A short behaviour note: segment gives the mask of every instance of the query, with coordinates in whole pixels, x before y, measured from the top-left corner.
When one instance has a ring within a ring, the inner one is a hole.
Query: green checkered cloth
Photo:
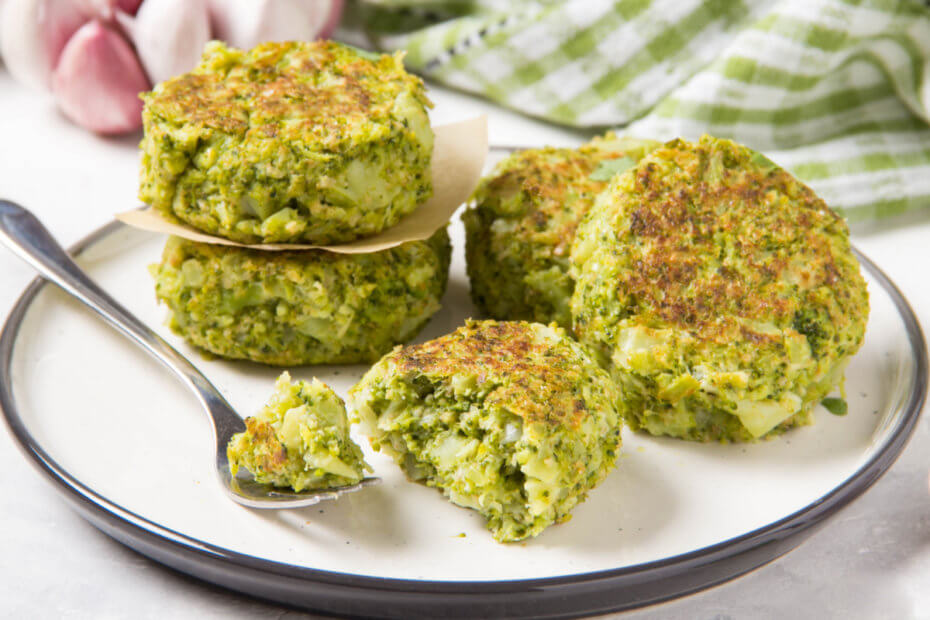
[[[930,9],[917,1],[765,0],[519,0],[513,1],[357,0],[347,12],[362,28],[370,44],[386,50],[406,49],[408,67],[432,80],[485,97],[526,114],[564,125],[598,129],[621,126],[626,134],[665,140],[681,136],[692,140],[704,133],[731,138],[761,151],[811,185],[828,202],[852,220],[886,217],[930,204]]]

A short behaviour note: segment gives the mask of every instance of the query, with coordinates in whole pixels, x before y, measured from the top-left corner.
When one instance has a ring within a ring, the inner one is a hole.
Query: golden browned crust
[[[548,147],[516,153],[508,162],[506,170],[488,179],[476,193],[476,201],[489,200],[500,203],[522,193],[527,210],[514,235],[523,238],[551,243],[553,256],[567,256],[579,220],[590,207],[597,194],[607,186],[607,180],[594,180],[589,177],[603,160],[618,158],[622,153],[584,145],[577,149]]]
[[[516,152],[497,164],[491,174],[484,178],[474,194],[474,206],[463,213],[462,218],[466,228],[466,257],[472,297],[478,309],[492,318],[504,320],[530,320],[545,323],[554,321],[566,328],[572,324],[568,304],[574,284],[568,274],[570,249],[578,224],[615,173],[633,165],[659,142],[617,137],[609,133],[577,148],[541,148]]]
[[[768,336],[744,328],[743,321],[789,322],[805,300],[790,291],[793,281],[804,291],[837,281],[840,271],[835,259],[846,247],[836,247],[846,236],[846,225],[813,191],[782,169],[750,160],[749,151],[723,141],[692,144],[674,142],[659,150],[635,170],[621,198],[620,218],[626,218],[626,226],[620,226],[627,263],[635,268],[620,271],[617,289],[632,303],[662,322],[688,329],[694,337],[721,342],[738,335],[754,343]],[[846,265],[844,277],[856,278],[856,265]],[[662,160],[669,165],[662,168],[655,160]]]
[[[360,56],[341,44],[328,41],[310,42],[264,43],[247,52],[226,49],[225,54],[205,55],[205,61],[195,71],[163,82],[154,92],[146,95],[146,104],[151,113],[168,120],[240,135],[250,131],[269,138],[313,135],[324,144],[331,144],[350,127],[362,127],[368,120],[388,116],[399,92],[408,84],[419,84],[419,79],[405,73],[395,58],[386,55],[374,60]]]
[[[253,438],[254,445],[263,446],[264,450],[255,450],[260,466],[264,472],[275,472],[287,462],[287,456],[285,448],[278,440],[273,427],[269,424],[249,416],[245,421],[247,431]]]
[[[577,344],[569,340],[561,329],[523,322],[468,321],[465,325],[451,334],[420,344],[399,347],[390,354],[400,372],[409,375],[425,375],[429,377],[446,377],[454,375],[472,375],[480,385],[489,382],[496,385],[484,400],[485,406],[500,405],[529,422],[576,428],[589,413],[582,387],[591,380],[587,367],[577,351]],[[552,336],[557,333],[563,334],[558,340]]]

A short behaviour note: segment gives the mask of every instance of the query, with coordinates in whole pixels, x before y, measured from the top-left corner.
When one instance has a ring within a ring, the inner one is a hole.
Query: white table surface
[[[930,422],[924,417],[903,456],[883,479],[798,549],[747,576],[702,593],[618,617],[635,619],[840,618],[930,618],[930,495],[927,488],[930,463]],[[81,519],[25,461],[6,432],[0,433],[0,618],[173,618],[308,617],[301,613],[250,599],[167,569],[111,540]],[[64,244],[70,244],[111,219],[112,213],[136,205],[138,136],[103,140],[73,126],[61,117],[48,96],[16,85],[0,66],[0,197],[14,200],[32,209]],[[898,283],[924,325],[930,325],[930,204],[926,213],[878,230],[854,230],[854,242]],[[508,145],[575,144],[579,135],[548,127],[465,96],[433,89],[434,123],[461,118],[476,110],[489,112],[492,143]],[[33,273],[12,255],[0,249],[0,316],[5,316]]]

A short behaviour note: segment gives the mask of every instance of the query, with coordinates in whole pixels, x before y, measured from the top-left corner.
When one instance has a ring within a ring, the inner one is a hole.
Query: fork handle
[[[0,199],[0,241],[39,272],[45,279],[57,285],[90,308],[105,321],[140,346],[170,369],[197,394],[198,398],[214,419],[219,438],[226,434],[221,429],[244,429],[244,424],[220,393],[192,363],[90,279],[51,235],[44,225],[28,210],[12,202]]]

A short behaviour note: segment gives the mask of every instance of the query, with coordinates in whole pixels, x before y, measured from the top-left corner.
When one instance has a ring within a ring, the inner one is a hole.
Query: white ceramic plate
[[[624,432],[622,454],[616,470],[575,509],[572,520],[522,544],[500,545],[490,538],[479,515],[448,503],[437,491],[407,482],[393,462],[361,443],[383,484],[310,509],[277,512],[248,510],[227,500],[213,477],[210,429],[194,398],[162,368],[57,289],[35,283],[12,312],[0,342],[0,400],[12,432],[25,452],[82,512],[101,529],[151,557],[210,581],[279,601],[342,614],[413,616],[533,615],[564,616],[635,607],[703,588],[751,570],[794,547],[828,516],[863,492],[893,463],[914,426],[926,392],[926,347],[914,316],[893,285],[865,260],[872,307],[865,343],[846,373],[849,414],[839,418],[819,408],[816,424],[756,445],[697,444]],[[267,399],[278,370],[247,363],[205,360],[162,326],[166,310],[157,306],[146,266],[158,260],[165,239],[112,224],[83,243],[79,263],[109,292],[193,359],[244,416],[253,412]],[[464,269],[462,227],[456,218],[451,230],[455,250],[449,286],[442,309],[417,340],[448,333],[474,313]],[[366,371],[364,366],[291,368],[292,375],[307,379],[315,375],[343,394]]]

